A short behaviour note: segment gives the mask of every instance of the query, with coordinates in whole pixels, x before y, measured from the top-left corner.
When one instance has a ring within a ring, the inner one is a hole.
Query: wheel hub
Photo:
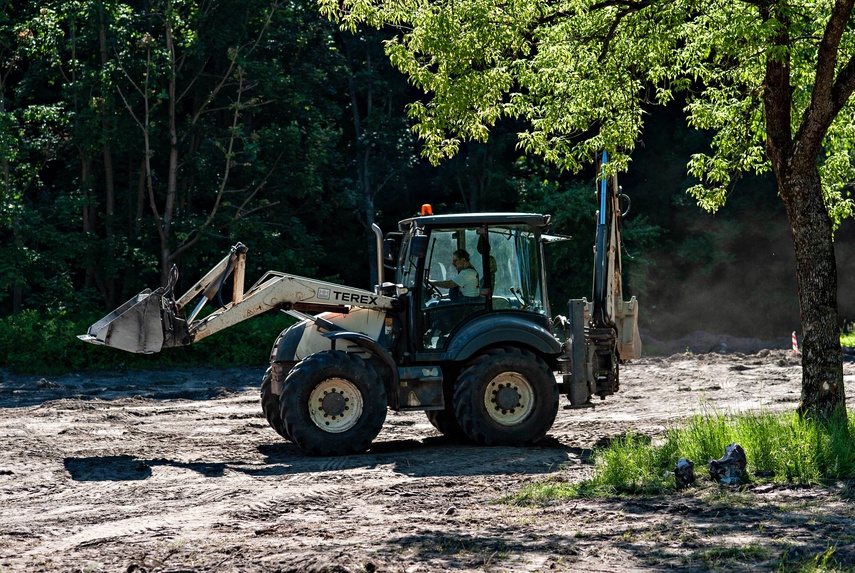
[[[498,389],[494,391],[495,403],[497,408],[505,410],[510,410],[521,405],[520,402],[520,395],[515,388],[510,385],[499,384]]]
[[[312,391],[309,396],[308,405],[309,414],[312,421],[318,428],[331,433],[340,433],[348,430],[356,425],[362,415],[363,409],[362,395],[357,387],[347,379],[341,378],[330,378],[320,382]]]
[[[513,425],[521,422],[529,416],[534,408],[534,391],[530,382],[521,374],[517,372],[504,372],[495,377],[488,383],[484,397],[484,403],[488,416],[494,421],[502,425]]]
[[[318,399],[322,402],[320,407],[323,411],[325,416],[330,416],[334,418],[343,414],[348,408],[346,404],[350,400],[344,396],[344,393],[336,389],[332,389],[329,393],[325,392],[325,395]]]

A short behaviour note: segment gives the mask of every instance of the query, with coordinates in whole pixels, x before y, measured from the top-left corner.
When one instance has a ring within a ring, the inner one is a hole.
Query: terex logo
[[[365,305],[377,305],[377,297],[369,295],[359,295],[361,294],[334,291],[335,299],[341,302],[350,302]]]

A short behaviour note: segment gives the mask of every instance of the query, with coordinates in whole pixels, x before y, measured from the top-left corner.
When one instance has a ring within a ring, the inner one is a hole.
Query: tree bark
[[[116,255],[114,242],[115,228],[115,193],[114,170],[112,156],[112,150],[110,142],[110,131],[107,116],[106,101],[105,97],[105,108],[101,110],[101,122],[103,142],[102,151],[104,164],[105,186],[105,234],[107,242],[106,251],[108,261],[113,261]],[[104,8],[102,3],[98,5],[100,22],[99,31],[99,44],[102,67],[106,68],[109,62],[109,57],[106,36],[107,31],[104,16]],[[107,293],[106,293],[108,309],[115,307],[117,303],[116,283],[114,271],[110,269],[105,280]]]
[[[780,26],[774,43],[784,49],[778,54],[767,57],[763,98],[766,124],[766,151],[777,179],[779,192],[787,212],[793,240],[803,341],[802,346],[802,386],[799,413],[804,416],[827,421],[838,416],[846,417],[837,299],[837,272],[833,241],[833,225],[824,200],[822,184],[817,165],[825,134],[851,92],[852,79],[843,74],[834,82],[833,73],[840,36],[853,4],[853,0],[838,0],[832,17],[827,26],[818,56],[819,62],[811,101],[795,134],[792,129],[793,92],[791,66],[790,16],[775,3],[760,4],[762,20],[777,20]]]
[[[804,416],[827,420],[845,411],[845,396],[842,367],[842,357],[839,334],[839,318],[837,300],[837,271],[833,240],[833,226],[824,203],[820,178],[815,166],[806,173],[791,172],[779,180],[779,188],[789,219],[795,253],[802,333],[802,386],[799,413]]]

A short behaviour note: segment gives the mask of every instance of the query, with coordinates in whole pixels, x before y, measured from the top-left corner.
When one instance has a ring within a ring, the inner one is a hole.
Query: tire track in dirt
[[[832,535],[842,556],[855,541],[847,531],[855,526],[854,505],[822,489],[810,498],[804,490],[760,489],[756,495],[769,505],[727,505],[690,496],[651,500],[577,500],[539,507],[516,507],[495,502],[542,478],[576,481],[591,469],[585,462],[596,445],[631,430],[657,436],[706,405],[724,411],[737,408],[794,409],[800,386],[799,358],[780,350],[762,355],[678,355],[666,358],[645,358],[622,368],[622,391],[589,409],[561,410],[546,440],[528,448],[483,448],[438,436],[422,412],[388,414],[384,428],[368,453],[337,458],[314,458],[277,436],[261,415],[256,384],[264,370],[133,373],[103,377],[83,375],[41,382],[42,378],[0,378],[0,508],[0,567],[5,571],[124,571],[136,563],[152,573],[171,571],[264,573],[336,571],[346,573],[374,568],[381,571],[639,571],[665,568],[693,573],[704,569],[703,553],[721,547],[761,547],[770,554],[767,560],[726,561],[729,572],[769,570],[787,542],[803,551],[824,550]],[[846,364],[846,384],[851,385],[855,372]],[[759,532],[761,523],[774,539]]]

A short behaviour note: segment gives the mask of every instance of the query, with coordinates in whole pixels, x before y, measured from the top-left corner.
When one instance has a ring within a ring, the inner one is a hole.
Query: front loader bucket
[[[91,326],[86,335],[79,335],[80,340],[99,345],[104,345],[135,353],[149,354],[158,352],[162,349],[164,340],[164,329],[162,323],[162,302],[161,289],[154,290],[146,289]]]

